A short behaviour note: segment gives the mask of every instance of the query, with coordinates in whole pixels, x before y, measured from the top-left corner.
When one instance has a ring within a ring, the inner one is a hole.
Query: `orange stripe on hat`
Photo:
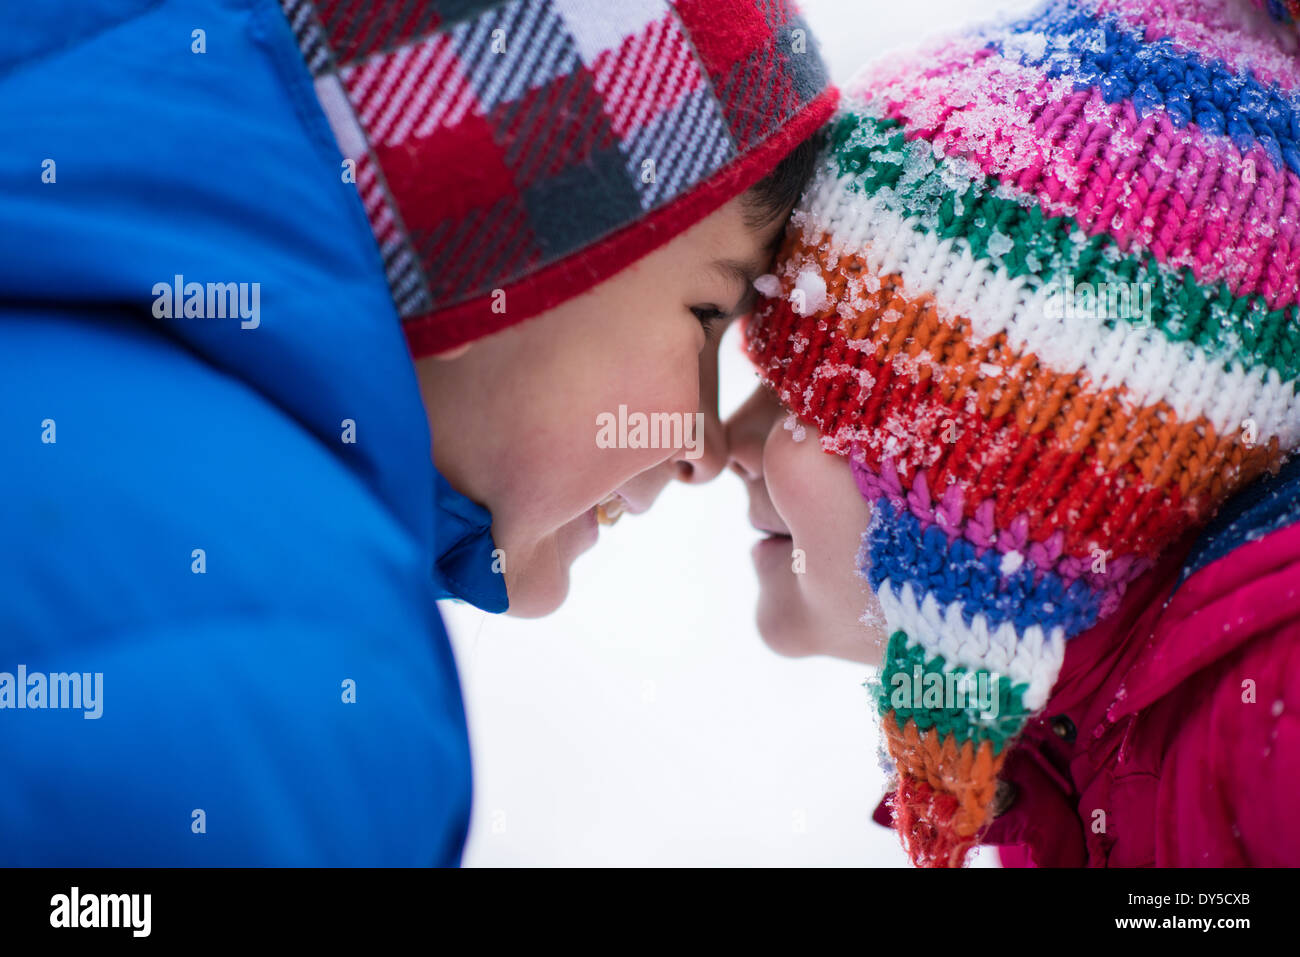
[[[1097,389],[1082,372],[1049,369],[1032,353],[1018,353],[1002,334],[976,342],[971,321],[963,317],[941,318],[931,296],[907,296],[897,275],[881,275],[879,289],[853,304],[845,319],[828,312],[820,323],[794,313],[788,300],[770,302],[756,318],[768,330],[750,348],[764,376],[793,408],[833,438],[842,429],[862,443],[869,467],[878,468],[889,453],[909,484],[915,471],[924,470],[929,488],[941,490],[960,480],[972,490],[963,504],[968,517],[985,498],[994,498],[999,525],[1029,512],[1038,542],[1062,529],[1067,554],[1085,556],[1096,544],[1120,554],[1154,555],[1183,524],[1204,520],[1227,493],[1279,464],[1283,456],[1275,436],[1265,444],[1246,445],[1237,433],[1219,434],[1204,416],[1185,422],[1163,401],[1141,406],[1124,387]],[[824,234],[815,244],[793,236],[781,256],[787,261],[817,261],[831,302],[850,302],[849,279],[871,273],[864,256],[827,254],[831,238]],[[902,435],[891,423],[904,417],[916,422],[916,430]],[[1132,509],[1113,509],[1117,489],[1124,489]],[[791,335],[823,338],[792,350]],[[915,415],[927,402],[933,408],[928,416]],[[949,429],[952,440],[937,441]]]

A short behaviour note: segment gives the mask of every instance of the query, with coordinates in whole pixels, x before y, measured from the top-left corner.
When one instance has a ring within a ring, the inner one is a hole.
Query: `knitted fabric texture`
[[[1256,5],[1264,8],[1273,17],[1281,22],[1288,23],[1293,25],[1300,24],[1300,0],[1254,0]]]
[[[664,243],[761,179],[830,116],[837,98],[806,24],[786,0],[281,0],[344,158],[355,162],[356,183],[375,235],[408,343],[416,357],[451,348],[522,321],[594,286]]]
[[[923,54],[885,60],[850,82],[817,175],[792,220],[769,293],[747,328],[749,353],[788,409],[821,429],[824,450],[846,456],[874,513],[862,549],[864,573],[883,610],[890,635],[876,693],[890,765],[897,771],[894,819],[914,863],[959,867],[993,816],[1000,768],[1021,729],[1044,707],[1061,668],[1066,642],[1114,610],[1124,590],[1181,532],[1208,521],[1219,504],[1253,478],[1277,469],[1300,439],[1298,281],[1300,277],[1300,70],[1295,34],[1242,3],[1078,0],[1048,3],[1023,19],[945,41]],[[988,681],[997,707],[975,706],[975,681]]]

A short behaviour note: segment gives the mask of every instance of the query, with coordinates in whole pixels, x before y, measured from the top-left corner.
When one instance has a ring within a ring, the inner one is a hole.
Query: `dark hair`
[[[796,146],[776,167],[771,173],[744,193],[747,209],[745,219],[751,229],[760,229],[780,218],[784,219],[798,202],[815,172],[817,157],[825,135],[819,130]]]

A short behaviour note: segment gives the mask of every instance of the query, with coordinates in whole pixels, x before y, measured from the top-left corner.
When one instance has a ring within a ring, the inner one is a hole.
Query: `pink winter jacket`
[[[1007,758],[1002,778],[1013,785],[1009,805],[990,825],[983,842],[997,847],[1004,866],[1300,866],[1300,818],[1294,811],[1300,784],[1300,458],[1295,458],[1276,476],[1257,483],[1229,502],[1205,531],[1185,536],[1158,565],[1132,584],[1116,614],[1069,641],[1062,670],[1044,713],[1030,725]],[[882,800],[874,818],[887,826],[891,815]]]

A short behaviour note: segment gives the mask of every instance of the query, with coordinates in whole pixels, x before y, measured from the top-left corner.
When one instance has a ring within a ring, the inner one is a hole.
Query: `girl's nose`
[[[774,422],[781,413],[781,407],[769,389],[760,385],[725,423],[725,442],[728,452],[727,465],[747,482],[761,478],[764,445]]]

